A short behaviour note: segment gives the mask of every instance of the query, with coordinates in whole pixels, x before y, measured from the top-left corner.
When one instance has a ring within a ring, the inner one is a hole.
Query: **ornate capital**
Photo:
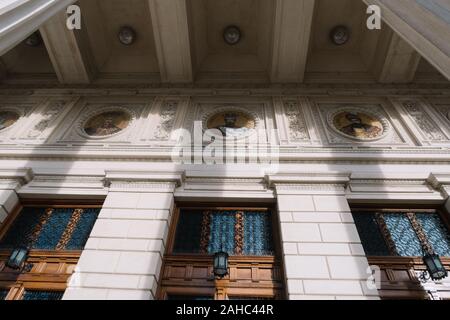
[[[302,193],[302,194],[311,192],[314,193],[344,193],[346,185],[350,182],[350,173],[342,172],[312,173],[290,173],[284,172],[271,175],[272,174],[266,175],[267,184],[271,187],[275,188],[278,194],[293,194]]]
[[[185,175],[184,172],[134,171],[106,171],[105,180],[105,184],[109,189],[111,191],[125,191],[123,192],[131,191],[135,192],[139,191],[146,192],[173,192],[175,188],[181,185],[185,179]]]
[[[33,178],[34,174],[31,168],[19,168],[17,169],[0,169],[0,189],[15,189],[20,187],[30,182]]]
[[[441,192],[446,198],[450,198],[450,172],[449,174],[443,173],[437,173],[435,174],[433,173],[428,177],[427,181],[433,188]]]

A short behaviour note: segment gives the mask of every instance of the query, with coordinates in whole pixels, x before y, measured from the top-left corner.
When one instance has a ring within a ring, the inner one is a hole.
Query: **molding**
[[[125,171],[107,170],[105,173],[105,185],[115,189],[120,188],[150,189],[165,188],[174,188],[181,185],[185,179],[185,173],[177,171],[170,172],[154,171]]]
[[[15,169],[0,169],[0,189],[15,189],[27,184],[33,179],[34,174],[32,168],[19,168]]]
[[[446,198],[450,198],[450,173],[433,173],[428,177],[427,182],[437,190],[441,191],[442,195]]]
[[[18,190],[18,194],[23,198],[70,198],[74,199],[78,198],[89,199],[100,199],[105,197],[108,191],[104,184],[104,175],[84,175],[44,174],[37,174],[30,182]]]
[[[342,185],[346,185],[350,180],[350,173],[344,172],[336,172],[314,173],[310,173],[285,172],[281,173],[273,174],[268,174],[266,177],[269,186],[288,185],[296,185],[301,184],[312,185],[319,184],[317,185],[325,184]]]

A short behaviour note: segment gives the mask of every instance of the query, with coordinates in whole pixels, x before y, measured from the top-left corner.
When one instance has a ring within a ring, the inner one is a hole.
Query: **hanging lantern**
[[[440,280],[448,276],[448,273],[443,264],[439,256],[439,255],[433,253],[433,254],[428,253],[423,257],[423,261],[427,268],[427,270],[432,280]]]
[[[28,256],[29,251],[28,248],[24,247],[16,247],[12,252],[6,264],[9,267],[13,269],[19,269],[22,267]]]
[[[229,256],[228,253],[222,251],[220,252],[215,253],[214,258],[214,275],[220,278],[222,278],[228,274],[228,260]]]

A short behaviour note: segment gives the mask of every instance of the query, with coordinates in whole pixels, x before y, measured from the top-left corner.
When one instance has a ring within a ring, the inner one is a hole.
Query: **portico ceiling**
[[[401,36],[394,32],[388,24],[384,24],[381,30],[368,30],[366,26],[367,6],[363,1],[347,0],[79,0],[82,11],[82,30],[69,31],[65,27],[65,12],[60,12],[39,27],[44,44],[31,49],[22,42],[0,57],[0,76],[5,84],[38,79],[49,82],[59,80],[61,84],[122,83],[233,83],[245,82],[270,83],[363,82],[374,83],[407,83],[428,80],[443,82],[448,81]],[[339,25],[347,26],[351,37],[345,45],[338,46],[330,40],[330,30]],[[242,40],[235,45],[228,45],[223,38],[223,30],[230,25],[238,26],[242,33]],[[131,26],[136,32],[136,41],[129,47],[118,42],[117,32],[124,26]]]

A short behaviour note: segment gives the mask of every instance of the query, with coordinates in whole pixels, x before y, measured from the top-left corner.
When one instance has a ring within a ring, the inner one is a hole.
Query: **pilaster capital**
[[[34,178],[34,174],[31,168],[26,168],[4,169],[0,168],[0,189],[16,190],[22,186],[30,182]]]
[[[275,189],[278,195],[283,194],[330,194],[328,193],[337,194],[344,194],[346,186],[350,180],[350,173],[342,172],[335,172],[319,173],[309,172],[305,173],[291,172],[284,172],[282,173],[270,174],[266,175],[266,179],[268,186]]]
[[[121,171],[111,170],[105,172],[105,186],[109,187],[109,191],[120,191],[125,192],[129,191],[136,192],[174,192],[175,188],[179,187],[185,179],[185,173],[180,171],[176,172],[152,171]]]

